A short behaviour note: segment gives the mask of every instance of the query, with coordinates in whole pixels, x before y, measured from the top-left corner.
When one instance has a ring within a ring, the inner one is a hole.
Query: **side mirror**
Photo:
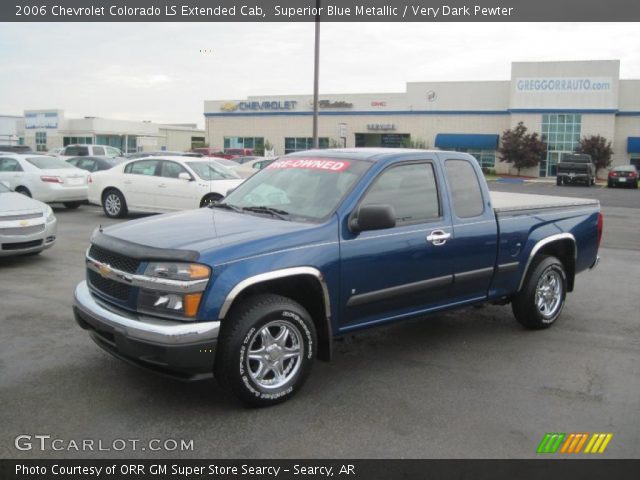
[[[371,204],[369,205],[363,205],[357,210],[357,215],[352,217],[349,222],[349,228],[351,232],[356,233],[364,231],[385,229],[395,227],[396,223],[395,209],[391,205],[385,204],[376,205]]]
[[[178,176],[179,179],[188,181],[192,181],[192,178],[190,174],[186,172],[180,172]]]

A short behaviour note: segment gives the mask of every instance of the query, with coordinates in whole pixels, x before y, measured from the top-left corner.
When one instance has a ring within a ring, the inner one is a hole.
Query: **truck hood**
[[[191,250],[201,253],[222,248],[229,245],[245,244],[289,234],[296,231],[311,229],[316,225],[289,221],[258,215],[237,213],[219,209],[201,208],[193,210],[152,216],[107,227],[103,231],[106,235],[153,248]]]

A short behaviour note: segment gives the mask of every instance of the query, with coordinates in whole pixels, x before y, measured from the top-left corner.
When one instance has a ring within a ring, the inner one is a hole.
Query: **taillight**
[[[610,172],[609,176],[616,177],[617,175],[617,173],[612,171],[613,172]]]
[[[41,181],[49,183],[58,183],[62,184],[64,182],[63,181],[60,177],[54,176],[41,176]]]
[[[635,172],[631,172],[629,176],[633,178],[635,178],[637,175],[637,173]]]
[[[597,245],[598,249],[600,247],[603,231],[603,215],[601,212],[598,214],[597,229]]]

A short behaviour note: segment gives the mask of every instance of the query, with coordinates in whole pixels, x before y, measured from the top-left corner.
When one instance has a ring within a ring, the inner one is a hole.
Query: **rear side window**
[[[154,159],[155,160],[144,160],[133,162],[125,167],[125,173],[135,174],[142,175],[151,176],[155,175],[156,168],[159,161]]]
[[[88,156],[89,152],[88,147],[84,146],[70,146],[65,148],[64,153],[65,156]]]
[[[10,158],[0,158],[0,172],[10,172],[23,171],[21,166],[17,160]]]
[[[96,146],[94,147],[93,148],[93,153],[94,155],[103,156],[105,155],[105,151],[104,147],[100,147]]]
[[[471,163],[465,160],[447,160],[445,163],[445,169],[453,203],[454,214],[459,218],[466,218],[475,217],[483,214],[484,210],[484,204],[479,181],[476,172]]]
[[[380,175],[366,194],[361,204],[384,204],[391,205],[395,210],[397,224],[419,223],[433,220],[440,217],[440,210],[438,194],[433,167],[432,163],[421,163],[404,165],[389,168]]]

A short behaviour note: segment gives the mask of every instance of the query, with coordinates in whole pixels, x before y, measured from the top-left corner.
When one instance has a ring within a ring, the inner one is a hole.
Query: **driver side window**
[[[416,163],[396,166],[389,168],[380,174],[370,189],[366,193],[360,205],[391,205],[395,211],[397,225],[402,225],[427,222],[440,218],[440,206],[433,165],[429,163]]]

